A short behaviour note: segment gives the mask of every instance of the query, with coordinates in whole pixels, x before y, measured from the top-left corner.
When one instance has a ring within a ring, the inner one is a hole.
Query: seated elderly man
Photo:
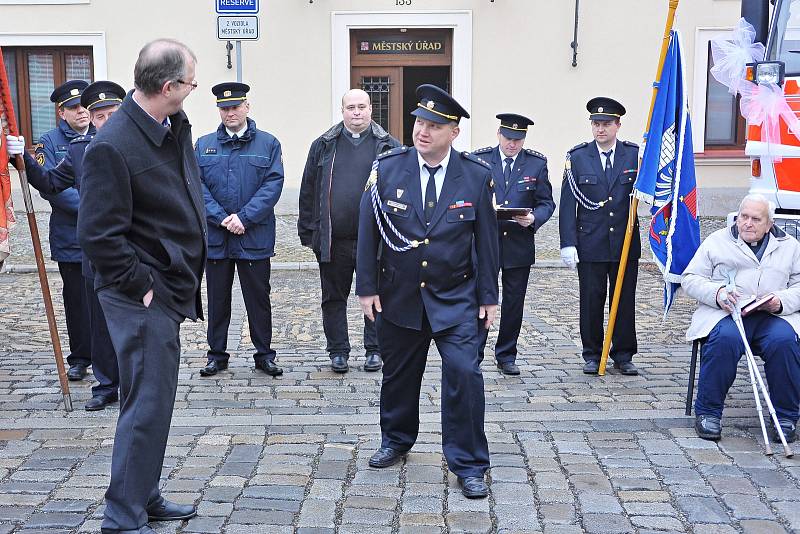
[[[774,207],[763,195],[751,194],[742,199],[734,226],[714,232],[702,243],[683,275],[682,286],[688,295],[697,299],[699,303],[686,336],[690,340],[706,338],[702,351],[697,397],[695,404],[696,415],[695,428],[700,438],[717,441],[721,436],[721,419],[726,395],[736,376],[738,363],[745,350],[741,336],[730,314],[734,306],[741,306],[753,297],[760,298],[773,294],[771,298],[743,317],[745,333],[754,354],[762,356],[771,399],[787,441],[795,441],[800,397],[800,312],[800,242],[773,225]],[[736,291],[726,292],[726,273],[735,270]],[[772,428],[772,440],[778,441],[777,432]]]

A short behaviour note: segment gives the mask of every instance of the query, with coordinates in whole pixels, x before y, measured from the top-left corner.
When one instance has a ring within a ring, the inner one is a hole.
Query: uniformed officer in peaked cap
[[[551,216],[555,208],[549,180],[546,157],[532,149],[524,149],[528,128],[534,124],[533,120],[519,114],[503,113],[496,116],[500,121],[497,133],[498,145],[477,150],[473,153],[491,164],[497,204],[504,208],[527,208],[531,211],[525,215],[518,215],[498,221],[498,231],[503,293],[500,325],[495,348],[495,356],[498,369],[506,375],[517,375],[521,372],[516,364],[517,342],[521,327],[526,293],[531,267],[535,260],[535,233]],[[486,340],[485,335],[478,352],[483,356]]]
[[[598,374],[604,335],[603,319],[606,300],[614,293],[622,248],[627,226],[630,198],[638,170],[638,145],[616,139],[621,117],[625,114],[625,106],[610,98],[598,97],[590,100],[587,105],[594,141],[581,143],[568,152],[568,160],[561,191],[559,223],[561,256],[565,264],[578,270],[580,298],[580,328],[585,364],[582,371],[587,374]],[[637,220],[627,262],[615,329],[613,333],[610,354],[616,368],[624,375],[637,375],[638,371],[631,359],[637,350],[635,326],[635,292],[641,247]]]
[[[227,351],[228,330],[231,316],[231,295],[234,272],[238,273],[247,312],[251,338],[256,350],[253,356],[255,368],[275,377],[284,373],[275,363],[276,351],[271,347],[272,333],[272,319],[270,297],[270,257],[274,256],[275,238],[275,220],[274,207],[281,195],[284,178],[281,145],[274,135],[256,128],[256,123],[248,117],[250,106],[247,96],[250,86],[235,81],[216,84],[212,89],[221,120],[217,130],[200,138],[195,148],[203,185],[208,231],[208,257],[206,267],[208,298],[208,363],[200,372],[201,376],[211,376],[227,368],[230,355]]]
[[[88,337],[90,359],[94,377],[97,382],[92,388],[92,397],[85,405],[86,411],[97,411],[118,400],[119,378],[117,358],[108,331],[103,313],[94,288],[94,271],[88,259],[84,255],[78,271],[82,300],[87,309],[86,315],[78,327]],[[28,154],[24,153],[29,183],[40,191],[43,197],[58,197],[73,191],[77,197],[80,191],[84,152],[94,135],[89,133],[73,138],[70,142],[65,157],[56,167],[46,170],[36,165]],[[92,125],[100,130],[119,107],[125,95],[125,90],[114,82],[102,80],[82,87],[79,105],[89,112]]]
[[[419,394],[431,339],[435,342],[442,360],[442,439],[445,458],[467,498],[485,497],[489,492],[483,476],[490,463],[484,427],[485,400],[478,348],[482,333],[494,320],[498,298],[498,256],[497,223],[492,201],[491,169],[486,162],[466,152],[458,153],[450,146],[459,134],[459,121],[470,114],[446,92],[432,84],[417,87],[418,104],[414,111],[413,148],[399,147],[378,156],[360,206],[356,288],[365,315],[376,318],[378,338],[384,360],[381,402],[382,445],[368,461],[371,467],[386,467],[401,461],[415,443],[419,427]]]

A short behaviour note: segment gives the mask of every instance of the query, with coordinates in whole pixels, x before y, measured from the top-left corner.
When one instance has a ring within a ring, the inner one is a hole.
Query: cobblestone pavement
[[[241,297],[236,301],[230,338],[231,368],[210,379],[197,373],[204,362],[204,323],[186,323],[182,329],[183,353],[178,392],[162,480],[164,494],[175,501],[198,503],[198,516],[190,521],[152,524],[159,533],[342,533],[543,532],[552,534],[630,532],[766,533],[800,531],[800,460],[764,456],[754,404],[744,365],[728,399],[723,438],[718,444],[698,439],[683,412],[690,347],[682,338],[694,305],[683,296],[662,324],[659,274],[650,266],[641,266],[637,306],[640,377],[625,377],[610,369],[605,378],[584,376],[580,371],[576,274],[566,269],[536,268],[532,276],[520,344],[520,377],[500,376],[488,352],[483,367],[487,402],[486,425],[491,453],[490,498],[476,501],[465,500],[444,464],[440,444],[440,359],[432,348],[421,394],[421,434],[405,463],[382,471],[367,467],[367,459],[379,444],[378,399],[380,374],[362,372],[363,346],[355,342],[351,372],[342,376],[329,371],[321,324],[316,271],[274,271],[273,276],[274,341],[285,374],[276,380],[253,372],[250,345]],[[117,408],[87,414],[81,407],[90,395],[90,382],[71,383],[75,412],[63,411],[36,274],[0,274],[0,476],[0,533],[99,532]],[[358,339],[359,315],[354,300],[350,308],[351,339]],[[56,273],[50,277],[54,296],[59,294],[60,282]]]

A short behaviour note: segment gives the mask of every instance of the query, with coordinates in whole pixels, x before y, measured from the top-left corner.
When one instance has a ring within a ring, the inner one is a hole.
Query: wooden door
[[[372,119],[397,139],[403,139],[402,101],[403,93],[403,67],[389,67],[369,66],[367,67],[352,67],[351,72],[351,87],[363,89],[370,95],[372,107]]]

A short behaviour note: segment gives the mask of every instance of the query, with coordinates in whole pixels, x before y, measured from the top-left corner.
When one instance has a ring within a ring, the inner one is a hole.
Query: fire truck
[[[766,50],[764,60],[748,65],[748,79],[754,83],[763,84],[774,83],[783,87],[787,102],[796,115],[800,115],[800,0],[742,0],[742,16],[756,29],[756,40],[765,44]],[[780,119],[780,141],[768,143],[762,141],[761,126],[748,124],[745,152],[751,161],[750,193],[760,193],[776,204],[775,224],[800,240],[800,139],[788,130],[787,124]]]

